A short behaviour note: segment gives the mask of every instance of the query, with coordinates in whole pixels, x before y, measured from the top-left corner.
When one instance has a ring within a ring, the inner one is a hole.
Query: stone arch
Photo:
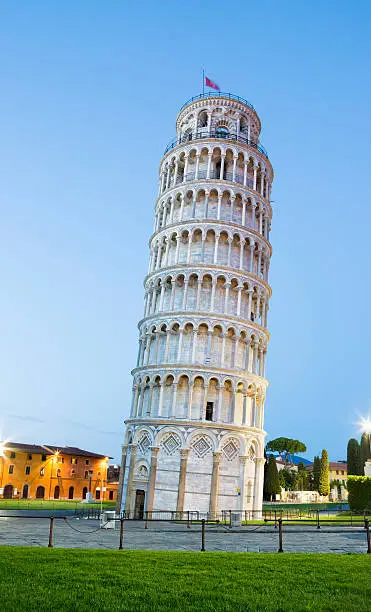
[[[183,440],[179,432],[170,427],[160,431],[158,435],[158,442],[157,444],[160,448],[160,453],[163,453],[169,457],[174,455],[179,454],[181,448],[183,443]]]
[[[193,382],[192,405],[191,408],[191,420],[200,420],[200,416],[203,412],[204,399],[205,387],[205,379],[203,375],[199,374],[195,374],[192,376]]]
[[[139,459],[141,460],[136,461],[134,471],[133,481],[145,482],[148,482],[149,476],[149,466],[147,461],[143,461],[143,459]]]
[[[188,443],[190,450],[190,454],[193,460],[200,460],[204,461],[208,459],[211,461],[212,457],[212,454],[215,450],[215,441],[213,436],[209,433],[201,433],[197,432],[192,434],[188,439]]]
[[[162,416],[166,417],[170,417],[172,414],[174,406],[174,395],[176,386],[174,374],[168,372],[164,375],[163,386],[163,397]]]
[[[208,124],[208,113],[207,109],[203,109],[199,111],[198,118],[198,124],[197,122],[198,128],[206,128]]]
[[[221,167],[222,149],[218,146],[219,147],[214,147],[212,152],[211,167],[211,171],[210,178],[215,179],[220,179]]]
[[[204,246],[203,261],[206,265],[208,263],[210,264],[214,264],[215,248],[215,239],[216,233],[215,229],[212,227],[206,229],[205,241]]]
[[[238,460],[241,453],[241,441],[239,437],[235,435],[227,434],[222,437],[219,445],[219,449],[222,454],[222,459],[229,463],[233,461]]]
[[[150,456],[150,449],[153,444],[153,434],[150,428],[146,427],[139,427],[135,433],[134,440],[137,445],[137,453],[139,456],[146,457]]]

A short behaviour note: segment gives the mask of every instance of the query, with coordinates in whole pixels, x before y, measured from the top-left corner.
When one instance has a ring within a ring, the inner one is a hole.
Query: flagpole
[[[204,87],[205,81],[204,70],[203,68],[202,75],[202,93],[204,97]]]

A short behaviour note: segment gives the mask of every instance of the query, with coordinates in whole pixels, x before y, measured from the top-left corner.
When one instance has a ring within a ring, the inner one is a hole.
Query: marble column
[[[178,487],[177,508],[177,512],[183,513],[184,508],[184,503],[186,480],[187,468],[187,464],[189,452],[189,449],[180,449],[180,454],[181,460],[180,460],[179,483]]]
[[[127,445],[122,445],[122,458],[121,462],[119,479],[117,495],[116,507],[115,509],[117,514],[121,514],[122,500],[123,486],[126,467],[127,451]]]
[[[128,477],[127,484],[126,494],[125,507],[125,513],[129,516],[131,509],[131,505],[133,489],[134,470],[135,466],[135,462],[137,446],[135,443],[128,445],[130,452],[130,460]]]
[[[152,512],[153,510],[154,499],[156,479],[157,472],[158,458],[159,447],[151,447],[151,460],[149,480],[148,484],[147,497],[147,501],[146,508],[147,512]]]
[[[241,512],[247,510],[246,495],[246,483],[247,479],[246,477],[247,465],[249,460],[249,456],[239,456],[240,464],[240,502],[240,508]]]
[[[222,454],[221,452],[213,452],[213,467],[211,479],[210,496],[209,511],[211,519],[215,518],[218,511],[218,502],[219,480],[220,465]]]
[[[264,468],[265,458],[258,458],[258,456],[255,460],[255,471],[254,486],[253,509],[253,519],[261,519],[262,513],[263,487],[264,472]]]
[[[242,422],[242,426],[247,426],[247,394],[245,391],[243,394],[243,403]]]

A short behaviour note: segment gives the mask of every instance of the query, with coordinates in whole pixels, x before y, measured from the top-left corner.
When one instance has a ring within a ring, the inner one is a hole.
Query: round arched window
[[[229,131],[226,127],[222,126],[218,128],[216,134],[217,132],[217,136],[221,138],[227,138],[229,135]]]

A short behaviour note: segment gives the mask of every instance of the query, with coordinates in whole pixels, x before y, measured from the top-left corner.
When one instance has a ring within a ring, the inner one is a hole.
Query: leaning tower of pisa
[[[243,510],[258,515],[262,505],[264,457],[264,406],[266,393],[265,362],[268,341],[267,318],[271,290],[268,281],[271,247],[269,239],[271,217],[270,192],[274,173],[267,154],[259,141],[261,122],[250,102],[235,95],[209,92],[192,98],[181,107],[176,122],[176,137],[167,147],[159,167],[159,191],[155,206],[154,231],[149,241],[150,261],[146,278],[144,315],[139,324],[139,347],[137,364],[133,372],[133,393],[130,417],[126,421],[119,491],[119,509],[139,519],[144,513],[164,510],[209,512],[213,515],[222,510]]]

